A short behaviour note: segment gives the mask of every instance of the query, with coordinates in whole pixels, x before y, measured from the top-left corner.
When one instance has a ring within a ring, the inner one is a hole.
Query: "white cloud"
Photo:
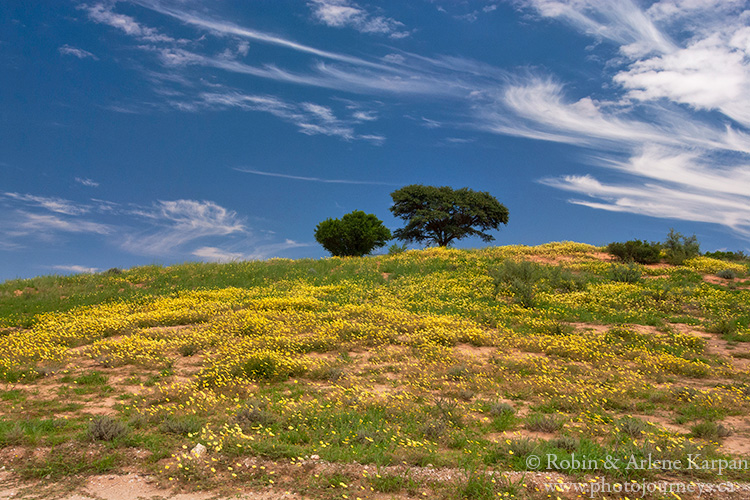
[[[244,231],[245,227],[238,218],[236,213],[228,210],[210,201],[200,201],[184,200],[164,201],[158,202],[153,213],[155,218],[165,220],[175,224],[175,227],[191,230],[195,230],[207,234],[227,234]]]
[[[221,248],[210,246],[201,247],[193,251],[192,255],[206,261],[215,262],[230,262],[244,260],[262,260],[279,256],[289,249],[311,246],[311,243],[300,243],[290,239],[286,239],[285,241],[277,243],[261,243],[257,241],[245,241],[240,244],[233,245],[234,247],[243,246],[248,248],[248,252],[229,251]]]
[[[170,16],[183,22],[209,31],[221,36],[230,35],[250,39],[262,43],[274,45],[328,59],[350,64],[372,67],[383,67],[377,64],[363,59],[342,54],[323,50],[275,35],[239,26],[230,22],[214,19],[179,9],[167,7],[159,2],[155,2],[151,0],[142,0],[138,2],[143,6],[165,15]]]
[[[76,57],[80,59],[91,58],[95,60],[99,59],[92,53],[66,44],[58,48],[59,53],[65,55],[70,55]]]
[[[405,62],[406,58],[403,56],[399,54],[393,53],[383,56],[382,59],[383,61],[390,64],[402,64]]]
[[[621,57],[609,62],[610,67],[621,67],[613,78],[614,88],[624,90],[618,101],[601,103],[589,97],[568,101],[561,85],[533,78],[511,83],[494,97],[493,105],[477,109],[481,125],[494,132],[581,145],[599,150],[594,161],[598,166],[615,170],[626,177],[604,184],[590,175],[543,179],[544,184],[589,197],[571,202],[597,209],[640,214],[645,216],[708,222],[726,226],[750,238],[750,142],[743,128],[750,126],[750,29],[746,25],[748,3],[731,0],[661,0],[644,12],[632,1],[600,0],[529,0],[522,3],[535,8],[540,15],[562,20],[584,33],[619,44]],[[726,119],[718,120],[689,110],[719,111]],[[476,94],[477,102],[486,104],[488,95]],[[734,127],[729,119],[740,124]]]
[[[98,268],[79,265],[53,265],[55,266],[50,266],[51,268],[59,271],[75,273],[85,273],[89,274],[98,272],[99,270]]]
[[[363,111],[356,111],[351,115],[355,120],[362,121],[374,121],[378,119],[377,114],[371,111]]]
[[[91,179],[87,178],[85,178],[75,177],[74,181],[85,186],[90,187],[98,187],[99,183]]]
[[[308,4],[313,10],[313,17],[327,26],[340,28],[347,27],[352,28],[362,33],[369,33],[386,34],[393,38],[402,38],[408,36],[409,32],[403,30],[404,25],[396,20],[382,16],[374,16],[358,5],[348,0],[312,0]]]
[[[347,120],[338,118],[330,107],[310,102],[297,103],[285,101],[276,96],[252,95],[243,94],[236,91],[228,90],[221,92],[207,92],[201,93],[197,101],[173,101],[174,106],[186,111],[196,111],[203,109],[237,108],[249,111],[256,111],[269,113],[298,127],[299,131],[307,135],[324,135],[338,137],[345,140],[364,140],[376,143],[382,142],[383,138],[380,136],[357,134],[354,129],[354,125],[365,120],[362,116],[367,116],[371,120],[375,118],[370,115],[363,115],[353,120]]]
[[[629,90],[628,97],[638,100],[656,100],[665,98],[674,102],[687,104],[697,109],[717,110],[745,126],[750,126],[750,43],[750,28],[744,28],[733,33],[730,39],[719,32],[691,43],[687,47],[660,56],[638,61],[628,69],[617,74],[613,80]]]
[[[688,114],[675,107],[661,106],[638,110],[649,113],[649,122],[634,113],[630,106],[624,106],[615,102],[599,102],[587,96],[573,102],[567,99],[562,85],[552,80],[532,76],[525,79],[516,79],[498,91],[479,92],[474,95],[475,104],[474,115],[476,119],[474,126],[489,132],[619,151],[628,150],[649,143],[688,147],[698,147],[750,153],[750,142],[745,134],[729,127],[720,128],[692,120]]]
[[[242,253],[238,252],[229,252],[216,247],[201,247],[193,251],[192,255],[211,262],[229,262],[242,260],[246,260],[246,256]]]
[[[289,249],[307,247],[314,245],[311,243],[301,243],[287,238],[284,242],[257,245],[252,252],[246,255],[246,259],[266,259],[278,256]]]
[[[660,31],[643,11],[631,0],[519,0],[520,4],[533,8],[541,16],[559,19],[570,24],[580,31],[595,38],[609,40],[619,44],[623,54],[635,57],[645,55],[653,52],[660,53],[673,51],[675,45],[671,38]]]
[[[181,200],[158,201],[154,206],[134,209],[129,213],[149,223],[150,227],[143,230],[135,230],[125,234],[122,246],[127,251],[139,254],[163,256],[181,252],[183,247],[192,242],[206,238],[219,237],[235,234],[246,234],[248,230],[243,221],[235,212],[230,211],[211,201]]]
[[[750,208],[745,196],[730,196],[718,197],[699,191],[669,188],[668,186],[653,183],[643,184],[608,184],[602,183],[590,176],[565,176],[557,179],[543,179],[543,183],[555,188],[577,193],[601,200],[600,202],[574,199],[569,201],[575,204],[608,211],[634,213],[651,217],[703,222],[725,225],[745,237],[750,237]]]
[[[114,12],[111,4],[98,3],[93,5],[81,5],[80,8],[86,11],[89,18],[96,23],[105,24],[118,29],[128,35],[147,42],[176,42],[174,38],[160,33],[156,29],[145,26],[139,23],[132,17]]]
[[[443,142],[450,144],[467,144],[471,143],[476,142],[476,139],[472,138],[462,138],[452,137],[448,137],[442,140],[445,141]]]
[[[334,179],[328,179],[315,177],[291,175],[269,172],[246,168],[235,168],[237,171],[256,175],[282,178],[287,179],[314,182],[340,184],[367,185],[387,185],[394,186],[398,184],[374,181],[363,181]]]
[[[184,258],[191,255],[209,260],[225,260],[259,258],[280,253],[286,249],[307,245],[288,240],[276,243],[268,236],[256,237],[243,216],[212,201],[183,199],[173,200],[160,200],[150,205],[126,205],[93,198],[90,204],[82,207],[66,199],[14,193],[1,193],[0,200],[9,209],[0,212],[0,250],[17,251],[39,240],[65,243],[57,240],[60,235],[92,235],[106,237],[106,243],[131,253],[167,259]],[[56,266],[55,269],[77,272],[95,272],[93,268],[70,266]],[[221,250],[226,244],[235,250]]]
[[[603,184],[589,176],[567,176],[557,179],[544,179],[545,184],[606,201],[602,203],[590,201],[574,200],[577,204],[614,211],[632,212],[657,217],[708,222],[727,226],[750,237],[750,204],[747,197],[750,192],[750,163],[742,163],[729,166],[723,165],[697,151],[687,152],[679,149],[651,145],[645,147],[628,160],[598,159],[599,165],[638,177],[640,182],[635,180],[618,184]]]
[[[109,234],[114,230],[111,226],[86,220],[63,218],[53,215],[40,214],[18,211],[15,229],[12,233],[14,235],[32,235],[44,238],[49,238],[54,232],[79,233],[91,233],[103,235]]]
[[[30,206],[40,207],[53,212],[69,215],[80,215],[89,212],[91,208],[90,206],[57,197],[48,197],[6,192],[1,195],[2,196],[22,202]]]

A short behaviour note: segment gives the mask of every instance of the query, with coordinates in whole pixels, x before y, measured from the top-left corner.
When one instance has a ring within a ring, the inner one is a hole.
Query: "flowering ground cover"
[[[311,498],[547,498],[551,495],[522,471],[535,470],[584,482],[603,478],[618,483],[662,480],[717,483],[748,481],[750,453],[750,284],[747,265],[698,256],[681,266],[620,264],[591,245],[566,242],[533,247],[511,246],[472,250],[430,249],[383,256],[145,267],[97,274],[12,281],[0,285],[0,461],[22,479],[52,478],[72,482],[86,474],[136,470],[178,487],[300,492]],[[453,470],[448,480],[423,471]],[[543,457],[542,466],[530,467],[530,457]],[[207,448],[202,454],[191,452],[198,443]],[[665,463],[691,466],[666,470]]]

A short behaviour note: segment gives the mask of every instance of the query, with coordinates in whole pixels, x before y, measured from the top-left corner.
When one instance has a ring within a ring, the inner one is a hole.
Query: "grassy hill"
[[[681,266],[620,264],[595,246],[565,242],[532,247],[511,246],[472,250],[427,249],[388,256],[144,267],[98,274],[10,281],[0,286],[0,461],[22,478],[65,478],[108,471],[139,471],[187,487],[305,492],[311,498],[389,498],[400,495],[436,498],[548,498],[540,477],[501,473],[528,470],[531,455],[544,458],[539,471],[562,479],[604,476],[613,481],[649,481],[667,477],[677,481],[745,481],[749,472],[720,466],[750,456],[750,283],[747,265],[699,256]],[[631,466],[650,457],[670,463],[692,460],[698,466],[669,471]],[[200,455],[190,452],[199,442],[208,449]],[[613,456],[620,461],[618,467],[603,467]],[[428,472],[440,470],[454,471],[446,477]],[[573,456],[593,461],[575,464]]]

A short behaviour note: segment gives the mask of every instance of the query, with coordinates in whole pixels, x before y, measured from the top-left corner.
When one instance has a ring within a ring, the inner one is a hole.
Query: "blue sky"
[[[348,0],[226,0],[41,1],[4,0],[0,10],[0,279],[192,261],[325,256],[312,235],[317,222],[356,210],[377,214],[391,230],[401,225],[389,212],[391,191],[412,183],[466,187],[491,193],[510,209],[509,224],[496,233],[496,244],[536,244],[565,239],[600,244],[634,238],[662,241],[670,228],[698,236],[704,250],[750,248],[750,3],[736,0],[663,0],[656,2],[617,0],[428,0],[367,2]],[[457,247],[483,246],[480,240],[462,240]]]

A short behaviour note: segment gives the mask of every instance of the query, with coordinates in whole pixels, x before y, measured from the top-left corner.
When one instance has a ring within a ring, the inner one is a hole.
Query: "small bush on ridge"
[[[685,237],[680,233],[670,229],[666,240],[663,245],[667,262],[673,265],[682,265],[688,259],[700,255],[700,249],[699,244],[695,235],[689,237]]]
[[[653,264],[660,261],[661,244],[656,242],[648,242],[644,240],[632,240],[624,242],[612,242],[607,246],[606,251],[610,254],[625,262],[636,262],[642,264]]]

